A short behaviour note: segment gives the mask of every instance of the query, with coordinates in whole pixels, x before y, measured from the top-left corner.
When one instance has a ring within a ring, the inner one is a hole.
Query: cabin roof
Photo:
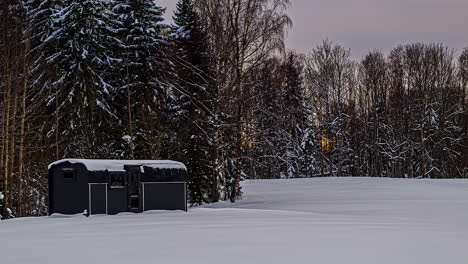
[[[184,164],[180,162],[168,160],[108,160],[86,159],[63,159],[49,164],[48,168],[49,170],[52,166],[67,162],[74,164],[82,164],[86,167],[88,171],[106,171],[125,172],[124,166],[145,166],[153,168],[160,168],[164,169],[168,168],[177,169],[182,169],[187,170]]]

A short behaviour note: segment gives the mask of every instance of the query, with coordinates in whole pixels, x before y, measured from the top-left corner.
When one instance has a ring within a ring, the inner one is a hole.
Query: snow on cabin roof
[[[57,165],[65,162],[69,162],[73,164],[82,164],[86,167],[88,171],[125,171],[124,166],[145,166],[155,168],[174,168],[187,170],[184,164],[180,162],[168,160],[107,160],[85,159],[64,159],[51,163],[48,167],[49,170],[53,165]]]

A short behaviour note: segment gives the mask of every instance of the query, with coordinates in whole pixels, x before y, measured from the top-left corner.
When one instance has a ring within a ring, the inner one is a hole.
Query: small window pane
[[[76,174],[76,173],[74,169],[63,169],[63,176],[64,180],[70,182],[68,181],[73,181],[77,178],[75,176]]]
[[[131,197],[131,201],[130,203],[131,209],[138,209],[139,207],[139,197]]]
[[[67,179],[73,179],[74,177],[74,173],[70,171],[66,171],[65,173],[64,171],[64,178]]]
[[[111,187],[117,188],[120,187],[124,187],[125,185],[125,183],[124,174],[111,174]]]

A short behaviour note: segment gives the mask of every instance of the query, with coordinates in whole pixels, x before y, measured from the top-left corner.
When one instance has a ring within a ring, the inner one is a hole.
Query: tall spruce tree
[[[114,56],[117,60],[113,67],[113,80],[114,86],[113,93],[114,103],[119,109],[117,113],[120,120],[118,138],[121,146],[117,146],[119,156],[129,158],[156,158],[160,156],[161,147],[160,143],[161,139],[160,135],[162,122],[161,110],[166,96],[163,78],[168,63],[165,57],[166,35],[167,27],[163,22],[164,9],[158,6],[152,0],[117,0],[113,2],[112,12],[113,20],[116,25],[115,36],[117,40],[114,50]]]
[[[284,149],[283,148],[285,165],[283,175],[288,178],[302,176],[301,174],[310,173],[303,168],[310,168],[313,158],[310,157],[313,146],[313,141],[312,139],[315,135],[310,122],[308,119],[309,112],[305,104],[305,92],[303,82],[303,65],[299,56],[293,52],[289,52],[283,65],[284,78],[283,87],[282,113],[283,111],[282,129]]]
[[[190,176],[189,190],[191,202],[196,205],[209,201],[210,183],[210,177],[211,173],[209,155],[209,123],[211,104],[210,86],[208,81],[209,71],[209,51],[207,45],[206,33],[202,27],[199,16],[194,7],[191,0],[179,0],[173,19],[172,35],[174,42],[175,56],[174,60],[177,77],[176,92],[177,98],[176,117],[176,124],[178,128],[178,138],[180,142],[180,157],[187,165]]]
[[[56,121],[49,134],[55,134],[57,139],[56,144],[63,145],[62,156],[91,157],[102,157],[107,152],[104,148],[107,134],[102,132],[108,127],[107,122],[113,118],[109,103],[109,91],[111,86],[105,78],[105,72],[110,69],[110,62],[109,49],[112,35],[108,10],[108,1],[92,0],[79,1],[67,0],[62,3],[63,7],[52,14],[53,29],[48,37],[43,40],[44,44],[54,48],[45,59],[53,65],[56,76],[48,88],[47,106],[50,113],[56,114]]]
[[[268,59],[257,67],[250,78],[257,81],[254,88],[255,105],[253,107],[253,121],[257,124],[255,127],[255,144],[253,147],[254,156],[256,161],[256,175],[260,178],[279,178],[282,173],[284,160],[283,159],[284,148],[282,133],[281,127],[282,117],[282,75],[283,69],[279,58],[274,57]]]

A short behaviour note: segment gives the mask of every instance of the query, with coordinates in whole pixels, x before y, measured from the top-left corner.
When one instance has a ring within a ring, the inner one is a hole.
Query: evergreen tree
[[[115,35],[117,39],[114,56],[117,60],[113,67],[113,73],[114,88],[113,92],[114,104],[119,106],[118,116],[121,121],[118,141],[121,145],[119,152],[121,157],[134,158],[140,157],[149,158],[157,158],[161,149],[160,136],[162,121],[161,113],[166,95],[166,86],[163,78],[168,64],[165,54],[167,41],[165,35],[168,27],[163,22],[164,9],[158,6],[152,0],[116,0],[113,4],[112,11],[113,19],[116,26]]]
[[[31,41],[29,55],[32,62],[32,70],[30,73],[31,84],[28,88],[29,92],[35,96],[27,103],[30,105],[38,104],[37,110],[28,112],[30,122],[37,128],[37,132],[34,136],[35,141],[38,145],[39,152],[43,151],[54,154],[49,157],[49,160],[43,160],[42,166],[45,166],[53,160],[61,158],[63,154],[59,147],[58,143],[60,139],[59,132],[57,128],[62,129],[59,125],[59,112],[53,99],[57,94],[57,90],[53,87],[52,83],[58,79],[58,68],[55,62],[54,55],[58,52],[59,39],[51,34],[56,30],[53,17],[62,7],[63,2],[54,0],[30,0],[27,2],[29,25],[26,34],[29,34]],[[43,121],[43,116],[53,116]],[[34,192],[29,192],[24,195],[37,194]],[[40,144],[48,145],[47,148]]]
[[[109,91],[111,87],[104,74],[110,67],[111,58],[109,53],[109,49],[112,38],[107,1],[95,0],[75,1],[70,0],[62,2],[63,6],[52,14],[53,29],[49,36],[43,41],[44,45],[55,46],[50,55],[45,57],[48,62],[53,64],[56,76],[50,86],[48,93],[47,106],[50,113],[56,114],[56,121],[49,134],[56,134],[58,138],[56,144],[63,144],[63,156],[89,157],[96,157],[105,156],[105,145],[107,134],[103,132],[107,129],[109,120],[114,117],[109,105]]]
[[[308,125],[308,112],[305,106],[305,95],[302,77],[303,66],[298,55],[292,52],[289,52],[283,65],[284,79],[283,83],[282,118],[282,130],[283,134],[285,169],[284,167],[283,175],[288,178],[300,176],[300,174],[306,172],[301,169],[301,160],[308,163],[309,159],[304,156],[311,153],[304,153],[311,145],[310,139],[315,135]]]
[[[45,48],[44,46],[50,45],[51,42],[46,40],[55,38],[52,35],[54,28],[53,15],[57,13],[63,6],[64,2],[55,0],[30,0],[25,3],[28,9],[28,15],[30,22],[30,28],[32,32],[33,43],[30,51],[39,53],[39,55],[47,55],[47,52],[43,52]],[[41,61],[45,61],[42,57]]]
[[[281,61],[277,58],[270,58],[261,64],[253,73],[251,79],[257,80],[254,90],[255,105],[253,107],[253,121],[258,124],[255,127],[255,140],[256,144],[253,147],[254,155],[257,169],[256,174],[260,178],[276,178],[280,177],[284,161],[281,154],[282,141],[281,126],[282,109],[281,105],[282,97],[282,69]]]
[[[190,178],[189,190],[191,202],[196,205],[208,201],[210,189],[210,178],[211,174],[209,156],[210,152],[208,131],[210,126],[209,122],[211,105],[210,85],[207,80],[209,73],[209,51],[207,45],[206,34],[202,28],[200,18],[193,5],[191,0],[179,0],[173,19],[172,36],[174,42],[175,56],[174,61],[177,76],[176,93],[177,97],[175,110],[175,125],[179,128],[177,137],[180,142],[180,157],[188,167]]]

